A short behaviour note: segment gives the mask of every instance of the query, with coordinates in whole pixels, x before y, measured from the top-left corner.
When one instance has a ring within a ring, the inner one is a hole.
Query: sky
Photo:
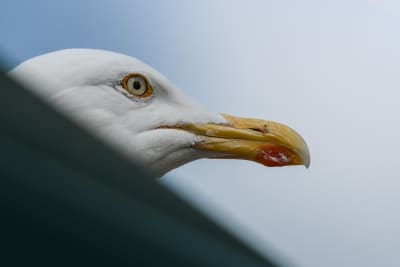
[[[400,171],[399,167],[400,131],[400,76],[398,72],[400,65],[400,2],[387,0],[343,1],[221,1],[131,1],[125,0],[103,1],[30,1],[4,0],[1,5],[0,28],[0,54],[4,59],[4,68],[8,69],[33,56],[60,49],[78,47],[107,49],[137,57],[162,73],[194,100],[212,112],[221,112],[238,116],[260,118],[282,122],[297,130],[308,143],[311,155],[311,165],[309,169],[302,167],[270,168],[251,162],[227,160],[198,160],[172,171],[162,178],[162,183],[183,196],[261,253],[274,256],[291,266],[313,267],[400,266],[399,250],[400,246]]]

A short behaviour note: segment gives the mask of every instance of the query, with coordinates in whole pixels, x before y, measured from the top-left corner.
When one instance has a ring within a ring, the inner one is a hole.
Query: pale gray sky
[[[400,15],[400,4],[395,1],[204,1],[200,4],[187,1],[148,1],[144,4],[133,1],[112,1],[100,3],[96,1],[69,1],[62,4],[51,1],[7,1],[1,6],[4,14],[0,17],[1,49],[7,55],[11,67],[20,61],[44,52],[69,47],[103,48],[135,56],[155,67],[195,100],[212,111],[279,121],[289,125],[302,134],[309,145],[312,160],[310,169],[296,167],[271,169],[251,162],[223,160],[200,160],[175,170],[163,179],[163,183],[184,195],[262,252],[274,250],[283,259],[298,266],[310,267],[399,266],[400,232],[400,175],[398,151],[400,147],[400,107],[397,102],[400,97]]]

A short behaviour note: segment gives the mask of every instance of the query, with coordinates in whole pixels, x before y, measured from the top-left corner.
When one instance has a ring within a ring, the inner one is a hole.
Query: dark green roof
[[[160,184],[131,161],[93,137],[14,82],[1,73],[0,78],[0,146],[1,237],[3,246],[0,261],[11,260],[14,266],[19,264],[60,266],[89,265],[171,266],[278,266],[270,260],[256,253]]]

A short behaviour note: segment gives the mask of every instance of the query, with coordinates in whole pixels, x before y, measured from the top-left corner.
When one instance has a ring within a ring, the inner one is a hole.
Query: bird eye
[[[153,94],[153,90],[146,77],[140,74],[130,74],[126,76],[125,76],[122,81],[122,86],[127,92],[136,97],[143,98],[151,96]]]

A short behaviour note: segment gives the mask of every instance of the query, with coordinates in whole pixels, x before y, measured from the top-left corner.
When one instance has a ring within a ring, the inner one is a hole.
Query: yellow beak
[[[202,137],[203,141],[195,145],[197,149],[215,152],[219,155],[215,158],[229,158],[251,160],[265,165],[270,167],[294,165],[303,165],[308,168],[310,164],[310,157],[308,148],[305,142],[301,136],[289,127],[279,123],[257,119],[241,118],[223,114],[222,115],[229,123],[228,125],[208,124],[187,124],[180,127],[180,128]]]

